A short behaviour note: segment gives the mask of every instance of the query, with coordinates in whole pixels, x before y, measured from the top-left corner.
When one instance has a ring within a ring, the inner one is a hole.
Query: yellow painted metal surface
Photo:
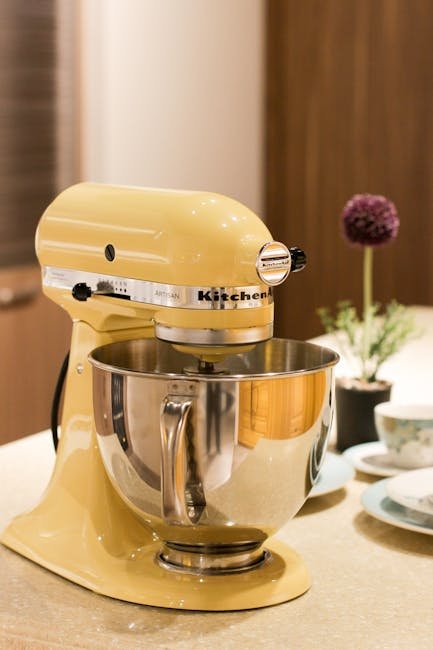
[[[87,183],[80,183],[65,190],[48,207],[39,224],[36,243],[39,261],[43,265],[116,275],[156,282],[183,285],[232,286],[257,285],[259,281],[255,267],[257,254],[265,243],[272,241],[272,236],[263,222],[250,210],[238,202],[222,195],[205,192],[191,192],[124,187]],[[117,252],[112,263],[105,258],[104,252],[106,244],[112,244]]]
[[[262,246],[273,238],[262,221],[245,206],[225,196],[203,192],[187,192],[80,183],[65,190],[51,203],[41,218],[36,234],[36,251],[41,265],[184,286],[257,286],[260,282],[256,269],[256,258]],[[273,304],[251,309],[207,310],[153,306],[94,295],[86,304],[76,301],[69,290],[44,287],[45,294],[66,309],[73,319],[81,319],[99,330],[121,329],[153,323],[182,328],[231,329],[265,326],[273,322]],[[116,252],[113,262],[105,258],[105,246],[112,244]]]

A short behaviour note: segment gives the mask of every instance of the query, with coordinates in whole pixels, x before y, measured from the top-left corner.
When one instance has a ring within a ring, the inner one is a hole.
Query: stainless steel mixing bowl
[[[331,350],[307,343],[280,339],[273,339],[257,345],[249,352],[229,356],[220,364],[198,366],[197,359],[154,339],[141,339],[107,345],[94,350],[88,358],[93,367],[93,399],[97,438],[105,467],[114,487],[127,504],[150,526],[165,543],[160,556],[162,564],[187,570],[228,571],[250,568],[266,558],[262,545],[267,536],[274,533],[300,509],[315,481],[325,452],[333,408],[333,368],[339,357]]]

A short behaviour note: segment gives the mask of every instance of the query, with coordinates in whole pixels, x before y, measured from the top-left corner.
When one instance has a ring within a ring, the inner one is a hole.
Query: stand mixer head
[[[153,327],[156,338],[196,350],[199,356],[220,353],[221,349],[253,344],[271,338],[273,330],[273,309],[272,286],[279,284],[292,272],[300,270],[305,264],[305,254],[297,248],[288,249],[282,244],[274,242],[265,224],[243,205],[224,196],[201,192],[188,192],[105,186],[83,183],[67,189],[50,205],[39,223],[36,239],[36,249],[43,271],[44,292],[68,310],[72,317],[84,318],[96,329],[112,329],[114,320],[124,318],[128,328],[138,324]],[[90,299],[85,309],[77,303]]]
[[[62,432],[54,475],[37,509],[14,520],[1,538],[6,545],[63,576],[101,593],[140,603],[192,609],[241,609],[278,603],[303,593],[309,586],[309,576],[300,557],[279,542],[266,539],[299,510],[315,480],[323,457],[331,420],[335,353],[306,343],[273,339],[273,287],[306,264],[304,252],[273,241],[268,229],[251,211],[229,198],[216,194],[118,187],[84,183],[68,188],[48,207],[39,224],[36,240],[45,293],[70,313],[74,323],[62,421]]]

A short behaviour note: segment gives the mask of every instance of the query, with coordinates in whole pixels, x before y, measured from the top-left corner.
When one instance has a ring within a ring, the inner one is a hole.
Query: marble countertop
[[[45,648],[89,648],[96,650],[152,648],[188,650],[204,648],[340,649],[370,650],[428,649],[432,648],[433,598],[433,537],[395,528],[372,518],[360,506],[360,495],[375,479],[359,473],[345,488],[328,495],[309,500],[297,516],[282,529],[278,536],[302,554],[312,574],[313,584],[309,592],[296,600],[273,607],[242,612],[208,613],[167,610],[124,603],[92,593],[55,575],[0,545],[0,649],[39,650]],[[15,515],[29,508],[38,501],[52,470],[54,455],[49,435],[45,432],[2,446],[0,450],[1,489],[0,494],[0,529]],[[433,344],[424,338],[413,342],[402,354],[406,367],[414,367],[415,377],[401,372],[402,358],[389,362],[390,376],[396,383],[396,398],[403,402],[409,389],[421,401],[431,401]],[[433,331],[433,310],[420,311],[420,322]]]

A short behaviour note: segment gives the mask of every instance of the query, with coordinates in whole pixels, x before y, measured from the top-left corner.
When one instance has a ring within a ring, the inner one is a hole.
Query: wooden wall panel
[[[42,294],[40,270],[36,263],[34,248],[35,229],[42,212],[58,191],[79,179],[79,142],[78,43],[77,16],[78,4],[65,0],[1,0],[0,6],[0,338],[0,444],[37,431],[49,426],[52,395],[62,360],[70,345],[71,321],[66,313]]]
[[[393,297],[410,304],[433,304],[433,1],[424,0],[270,0],[267,5],[267,73],[266,218],[273,235],[289,245],[297,244],[304,247],[309,258],[307,270],[290,278],[276,293],[276,333],[282,336],[304,338],[321,333],[321,327],[314,310],[320,305],[332,305],[339,299],[352,298],[360,306],[362,257],[360,249],[349,248],[339,232],[339,218],[343,205],[352,194],[367,192],[386,195],[396,203],[401,219],[399,240],[375,253],[375,299],[386,302]]]
[[[1,0],[0,5],[0,242],[0,267],[35,262],[34,233],[40,215],[56,194],[56,139],[55,135],[56,111],[56,4],[54,0],[41,0],[35,3],[24,0]]]
[[[34,433],[48,427],[50,423],[50,413],[55,384],[64,358],[70,346],[71,320],[67,313],[41,293],[41,275],[39,267],[30,265],[0,269],[0,415],[1,419],[0,434],[0,444]],[[9,307],[7,303],[9,295],[24,296],[22,300],[16,299]]]

